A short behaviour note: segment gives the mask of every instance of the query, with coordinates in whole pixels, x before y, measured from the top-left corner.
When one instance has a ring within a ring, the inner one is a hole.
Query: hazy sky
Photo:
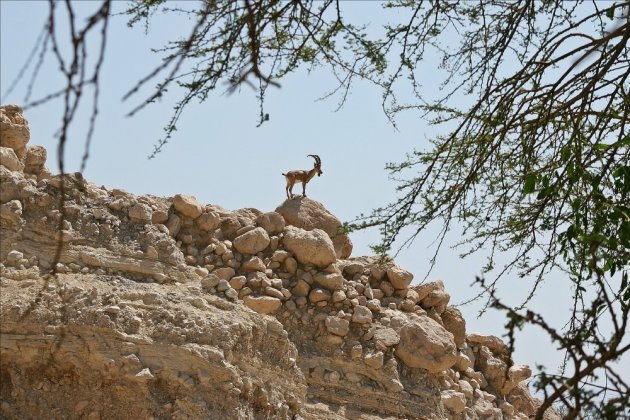
[[[281,81],[281,89],[269,88],[266,98],[266,108],[271,120],[257,128],[258,108],[256,92],[246,86],[232,95],[225,95],[219,90],[204,103],[190,105],[180,120],[177,133],[156,159],[147,160],[178,98],[176,90],[132,118],[123,117],[141,98],[124,103],[120,98],[158,63],[160,57],[150,51],[178,34],[188,35],[191,22],[156,15],[146,36],[141,28],[128,29],[124,15],[111,19],[105,61],[102,72],[100,110],[85,176],[89,181],[112,188],[121,188],[133,193],[166,196],[182,193],[194,195],[200,202],[217,204],[227,209],[254,207],[264,211],[274,210],[285,198],[285,181],[281,173],[289,170],[313,167],[308,154],[319,154],[324,174],[312,180],[307,187],[309,197],[319,201],[344,222],[395,199],[394,185],[384,168],[386,163],[403,161],[407,152],[428,147],[427,137],[436,130],[414,115],[401,116],[396,132],[381,110],[381,91],[365,83],[356,84],[345,106],[336,113],[337,99],[317,100],[335,85],[328,71],[299,72]],[[48,2],[1,0],[0,5],[0,89],[3,103],[23,104],[28,77],[6,98],[5,93],[28,57],[48,13]],[[485,262],[482,258],[458,259],[459,252],[445,246],[428,280],[443,279],[454,304],[467,300],[479,292],[471,284]],[[31,130],[31,144],[43,144],[49,151],[48,167],[56,174],[56,142],[54,134],[60,125],[62,108],[60,100],[25,111]],[[516,363],[540,364],[556,368],[562,358],[537,331],[529,328],[517,337]],[[556,327],[561,328],[568,311],[568,283],[563,278],[548,278],[531,306],[557,320]],[[396,258],[397,263],[415,274],[417,282],[423,279],[428,269],[435,232],[428,232]],[[468,323],[467,330],[502,336],[505,318],[493,310],[477,320],[477,312],[481,305],[477,303],[460,307]],[[67,172],[79,170],[87,125],[89,106],[77,118],[67,149]],[[62,80],[49,55],[34,86],[33,99],[60,88]],[[373,24],[384,17],[377,5],[357,2],[343,4],[357,20]],[[500,295],[513,303],[521,302],[531,283],[515,277],[503,280]],[[371,254],[368,244],[378,242],[378,231],[351,234],[354,245],[353,256]],[[421,76],[424,89],[434,89],[439,82],[432,71]],[[125,2],[113,2],[118,12],[124,10]],[[455,231],[450,237],[450,246],[458,240]],[[85,2],[82,7],[94,7],[98,2]]]

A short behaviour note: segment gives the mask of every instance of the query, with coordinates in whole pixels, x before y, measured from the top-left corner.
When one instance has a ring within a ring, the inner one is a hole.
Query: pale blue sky
[[[308,196],[321,202],[342,221],[347,221],[376,207],[385,205],[395,197],[394,186],[384,169],[385,163],[403,160],[407,151],[428,146],[427,136],[433,129],[415,115],[401,116],[397,132],[388,122],[381,109],[381,92],[365,83],[357,83],[344,107],[335,113],[336,99],[317,101],[335,83],[327,71],[300,72],[284,79],[280,89],[270,88],[267,94],[266,108],[271,120],[257,129],[258,106],[254,92],[246,86],[231,96],[216,94],[203,103],[189,105],[178,125],[178,132],[156,159],[147,160],[177,99],[172,93],[132,118],[123,117],[138,102],[121,102],[124,93],[160,61],[149,49],[159,47],[176,34],[189,34],[189,21],[167,20],[156,14],[147,37],[140,28],[128,29],[124,16],[111,19],[105,62],[102,72],[100,111],[85,177],[96,184],[125,189],[135,194],[171,195],[184,193],[196,196],[200,202],[217,204],[228,209],[254,207],[264,211],[271,211],[285,199],[285,182],[281,173],[291,169],[310,168],[313,162],[307,154],[319,154],[324,174],[307,185]],[[8,97],[3,96],[25,61],[40,31],[48,12],[47,2],[0,0],[0,91],[3,103],[22,104],[28,78]],[[443,279],[453,303],[462,302],[479,293],[471,284],[485,262],[482,258],[458,259],[458,253],[445,246],[429,279]],[[60,124],[61,103],[57,101],[25,111],[31,130],[31,144],[45,145],[49,153],[48,167],[56,173],[56,143],[54,135]],[[556,367],[562,357],[550,347],[544,336],[530,329],[518,336],[515,362]],[[533,308],[558,319],[557,328],[562,327],[561,316],[568,314],[568,304],[561,303],[569,294],[565,279],[548,279],[533,303]],[[418,282],[426,275],[433,249],[429,247],[436,233],[428,232],[397,257],[398,264],[414,273]],[[468,330],[502,336],[505,318],[494,310],[477,320],[478,303],[459,308],[466,315]],[[78,117],[67,148],[67,171],[79,170],[89,106]],[[34,99],[62,86],[59,74],[49,57],[35,85]],[[343,4],[356,19],[374,23],[383,17],[378,7],[373,4],[355,2]],[[500,294],[513,303],[520,302],[530,285],[518,278],[505,279]],[[378,242],[378,231],[352,234],[354,256],[371,254],[367,244]],[[427,90],[439,84],[434,72],[427,72],[421,77]],[[125,2],[113,2],[118,11],[124,10]],[[450,246],[459,238],[452,234]],[[85,2],[83,8],[98,4]]]

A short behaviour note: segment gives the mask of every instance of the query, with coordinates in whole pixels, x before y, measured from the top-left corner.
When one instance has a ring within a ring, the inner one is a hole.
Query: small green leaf
[[[534,192],[535,191],[536,181],[536,176],[534,175],[528,175],[525,180],[523,191],[524,194],[530,194]]]

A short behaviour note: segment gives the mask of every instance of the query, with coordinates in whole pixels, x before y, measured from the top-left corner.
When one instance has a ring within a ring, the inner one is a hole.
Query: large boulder
[[[320,229],[327,233],[332,240],[337,258],[342,259],[348,258],[351,254],[353,245],[348,236],[340,233],[343,224],[320,203],[305,197],[297,197],[292,199],[288,199],[278,207],[275,211],[283,216],[287,224],[306,230]]]
[[[453,307],[447,307],[445,311],[441,314],[441,318],[443,322],[445,328],[454,335],[454,340],[457,346],[460,347],[464,345],[466,338],[466,322],[461,312],[457,308]]]
[[[508,346],[498,337],[491,335],[486,335],[478,333],[469,333],[466,338],[469,343],[474,346],[485,346],[491,350],[493,354],[498,355],[507,355],[509,352]]]
[[[45,164],[47,159],[47,151],[44,146],[39,145],[34,146],[30,146],[26,148],[25,165],[24,171],[27,173],[38,174],[45,168]]]
[[[3,165],[0,165],[0,202],[5,203],[14,199],[27,199],[30,197],[36,197],[39,193],[37,188],[26,180],[21,173],[11,171]]]
[[[433,308],[440,314],[444,312],[450,300],[450,295],[445,290],[442,280],[438,280],[433,282],[427,283],[413,287],[419,296],[421,306],[425,309]]]
[[[22,225],[22,217],[23,208],[22,203],[18,200],[12,200],[8,202],[0,205],[0,218],[4,221],[9,223],[3,227],[7,227],[10,225]]]
[[[355,306],[352,318],[352,322],[363,324],[368,324],[372,322],[373,316],[371,311],[367,307],[361,306]]]
[[[288,225],[285,231],[283,241],[284,247],[293,253],[299,262],[303,264],[312,264],[321,267],[326,267],[336,261],[336,256],[332,241],[328,235],[323,230],[315,229],[308,231]]]
[[[18,158],[23,159],[26,153],[26,145],[30,138],[30,131],[27,120],[24,118],[22,108],[16,105],[5,105],[0,107],[0,146],[13,149]]]
[[[505,386],[507,377],[506,373],[508,369],[507,363],[495,356],[489,348],[485,346],[481,346],[476,356],[475,370],[481,372],[487,381],[489,386],[499,393]]]
[[[388,279],[395,289],[402,290],[406,289],[409,286],[413,279],[413,274],[395,265],[388,268],[386,272]]]
[[[15,153],[13,149],[6,147],[0,147],[0,165],[4,166],[11,171],[22,171],[24,167],[23,163],[20,160]]]
[[[258,313],[263,314],[270,314],[275,312],[281,308],[282,304],[281,300],[277,298],[269,296],[260,296],[256,297],[250,296],[244,296],[243,301],[246,306]]]
[[[452,334],[445,329],[433,319],[426,316],[412,316],[409,322],[404,325],[399,331],[400,337],[400,341],[395,350],[395,355],[403,361],[408,367],[425,369],[431,373],[435,373],[443,371],[453,366],[457,360],[456,346]]]
[[[244,254],[255,254],[265,249],[270,244],[270,239],[266,231],[261,227],[257,227],[240,235],[234,239],[233,244],[237,251]]]
[[[284,230],[285,226],[285,221],[283,217],[279,213],[275,212],[268,212],[260,215],[256,218],[256,224],[266,230],[270,234],[272,235],[280,233]]]
[[[343,276],[339,273],[318,273],[314,278],[315,282],[324,288],[333,291],[338,290],[342,290],[344,282]]]
[[[325,321],[325,325],[328,331],[333,334],[340,336],[346,336],[349,331],[349,321],[345,319],[339,318],[335,316],[328,316]]]
[[[377,346],[388,347],[392,347],[400,342],[400,337],[398,333],[392,328],[384,327],[386,328],[376,328],[374,331],[374,340],[377,344]]]
[[[531,377],[532,372],[530,367],[526,365],[513,365],[508,368],[507,379],[501,391],[502,395],[507,395],[522,382]]]
[[[180,194],[176,194],[173,199],[173,204],[176,210],[183,215],[192,219],[195,219],[201,215],[203,211],[203,207],[199,204],[197,200],[194,196]]]
[[[218,213],[213,211],[209,211],[204,213],[198,218],[194,221],[198,227],[198,228],[204,231],[212,231],[219,227],[220,223],[220,217]]]
[[[466,406],[466,398],[464,394],[460,392],[453,390],[442,390],[441,393],[441,399],[443,406],[456,413],[461,413],[465,410]]]
[[[146,224],[151,221],[152,213],[152,209],[147,205],[142,203],[138,203],[129,208],[128,213],[129,218],[135,223]]]

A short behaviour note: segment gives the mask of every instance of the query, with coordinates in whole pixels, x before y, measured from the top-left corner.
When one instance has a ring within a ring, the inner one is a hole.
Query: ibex
[[[307,156],[313,157],[315,161],[313,169],[309,170],[294,170],[281,174],[285,176],[287,183],[286,188],[287,196],[290,200],[294,197],[292,192],[293,186],[297,183],[302,183],[303,191],[303,196],[306,197],[305,191],[305,187],[308,182],[317,174],[319,177],[323,173],[321,169],[321,161],[318,155],[309,155]]]

